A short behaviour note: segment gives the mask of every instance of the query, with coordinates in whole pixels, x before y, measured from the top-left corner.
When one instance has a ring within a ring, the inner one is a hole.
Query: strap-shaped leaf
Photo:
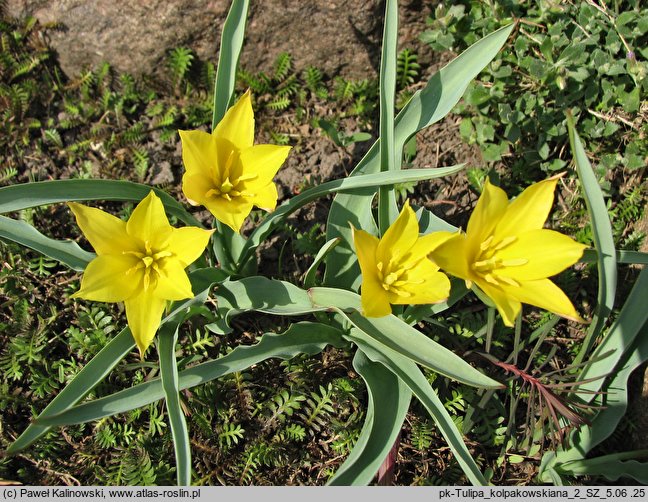
[[[136,346],[129,329],[125,328],[102,349],[89,363],[85,365],[66,387],[56,396],[40,414],[39,418],[57,414],[63,412],[76,404],[86,395]],[[50,430],[51,426],[38,422],[38,417],[35,422],[31,423],[27,428],[7,449],[7,454],[14,454],[26,448]]]
[[[241,252],[239,266],[242,267],[252,256],[255,249],[280,222],[293,212],[318,198],[339,192],[370,193],[375,193],[376,187],[392,185],[403,182],[427,180],[453,174],[463,169],[464,164],[455,166],[430,169],[412,169],[395,172],[384,172],[329,181],[317,186],[308,189],[284,203],[268,215],[264,219],[249,236]]]
[[[243,45],[249,4],[249,0],[233,0],[223,26],[214,90],[213,112],[212,119],[212,131],[224,116],[231,103],[235,86],[238,64]]]
[[[136,346],[129,329],[125,328],[98,353],[43,410],[34,423],[30,424],[27,428],[8,449],[7,453],[15,453],[27,447],[50,430],[50,426],[39,420],[52,415],[57,415],[74,406],[108,375],[111,370]],[[198,295],[192,299],[182,302],[176,302],[171,313],[162,320],[162,325],[186,314],[189,308],[198,303],[203,303],[211,286],[210,280],[224,280],[217,269],[203,269],[191,273],[190,277],[195,291],[201,291]],[[196,285],[203,285],[210,284],[203,289],[198,289]]]
[[[580,364],[589,354],[611,312],[614,305],[616,291],[617,273],[616,252],[610,219],[605,201],[599,183],[588,159],[578,134],[574,127],[572,116],[568,115],[567,121],[570,143],[576,168],[591,222],[594,244],[597,251],[598,291],[597,303],[592,322],[579,352],[574,360],[574,364]]]
[[[178,373],[178,389],[182,390],[194,387],[234,372],[241,371],[270,358],[290,359],[300,354],[313,355],[319,353],[328,345],[343,347],[345,343],[340,330],[324,324],[309,322],[300,322],[292,325],[282,334],[269,333],[262,336],[258,344],[250,346],[239,346],[228,354],[215,360],[199,364]],[[57,426],[88,422],[128,411],[148,405],[163,398],[164,394],[160,380],[156,378],[101,398],[75,406],[57,415],[48,415],[38,419],[43,425]]]
[[[513,27],[512,25],[500,29],[478,41],[430,78],[425,88],[415,94],[395,119],[394,142],[394,154],[400,157],[406,141],[418,131],[440,120],[448,114],[463,95],[468,85],[496,55],[506,41]],[[371,206],[376,190],[362,195],[352,195],[340,194],[335,197],[328,215],[327,232],[327,240],[342,236],[342,243],[327,257],[326,264],[325,284],[355,290],[359,285],[359,270],[355,255],[352,251],[352,238],[348,224],[376,235],[377,229],[371,213]],[[380,172],[379,140],[371,148],[352,173],[351,178],[361,174]]]
[[[592,380],[581,385],[575,391],[583,390],[593,392],[601,390],[607,393],[597,397],[588,393],[580,393],[579,398],[604,406],[591,421],[591,426],[579,428],[570,435],[569,447],[545,454],[542,459],[539,475],[545,481],[560,479],[558,472],[561,464],[585,458],[592,449],[606,439],[615,431],[626,412],[628,401],[628,380],[632,372],[648,359],[648,311],[645,307],[645,293],[648,289],[648,269],[644,269],[640,274],[618,317],[610,328],[605,338],[592,354],[591,358],[593,362],[587,366],[579,376],[579,380]],[[607,374],[611,376],[605,381]]]
[[[426,336],[394,315],[390,315],[378,318],[366,318],[360,314],[360,299],[357,294],[339,289],[314,287],[309,292],[315,306],[320,306],[337,311],[363,333],[399,354],[439,373],[453,379],[472,386],[488,388],[502,388],[503,385],[480,372],[454,353]]]
[[[304,287],[309,288],[315,285],[316,276],[319,265],[323,262],[326,256],[331,250],[334,247],[339,243],[339,239],[333,239],[335,240],[328,241],[323,245],[317,253],[313,260],[313,263],[309,267],[303,277],[303,281]]]
[[[212,122],[212,132],[222,119],[233,102],[238,64],[243,45],[247,18],[249,7],[249,0],[233,0],[223,27],[214,88]],[[245,238],[220,221],[216,221],[218,231],[213,240],[213,246],[214,252],[222,268],[233,272],[239,260],[241,250],[245,242]]]
[[[648,462],[640,462],[636,459],[648,459],[648,450],[637,450],[607,455],[588,459],[573,461],[560,465],[559,470],[560,474],[572,476],[602,476],[611,481],[616,481],[622,478],[632,478],[645,485],[648,484]]]
[[[54,259],[64,264],[74,270],[83,271],[87,265],[95,256],[95,255],[80,248],[76,242],[70,240],[62,241],[53,239],[44,235],[32,226],[26,222],[12,219],[0,215],[0,238],[12,241],[34,250],[44,255]]]
[[[641,264],[645,265],[648,264],[648,253],[636,251],[616,250],[616,261],[620,264]],[[598,262],[598,254],[596,250],[592,249],[586,249],[580,261],[588,263]]]
[[[353,361],[353,366],[365,381],[368,393],[368,405],[364,424],[360,435],[348,457],[327,484],[335,486],[368,485],[372,480],[397,438],[408,410],[411,398],[411,391],[402,381],[380,363],[372,362],[358,349]]]
[[[360,331],[353,330],[345,336],[352,341],[373,361],[379,362],[401,379],[411,390],[415,397],[421,402],[435,422],[437,426],[455,455],[458,462],[471,482],[476,485],[487,485],[486,481],[463,441],[462,435],[455,425],[440,399],[416,364],[404,356],[380,343]]]
[[[0,188],[0,214],[11,212],[33,207],[71,201],[86,201],[107,200],[140,202],[152,189],[161,200],[168,214],[176,217],[188,225],[202,227],[201,223],[189,213],[172,197],[164,191],[145,185],[128,181],[114,180],[66,179],[12,185]]]
[[[288,282],[270,279],[260,276],[254,276],[235,281],[227,281],[221,284],[215,292],[218,297],[218,309],[221,316],[221,320],[206,326],[212,331],[219,334],[225,334],[231,332],[229,325],[230,318],[241,313],[252,310],[277,315],[301,315],[326,310],[326,307],[320,307],[314,306],[307,292]]]
[[[380,72],[380,88],[379,97],[380,115],[379,142],[381,171],[394,171],[400,169],[401,152],[395,150],[394,129],[394,116],[396,84],[396,56],[398,40],[398,0],[386,0]],[[390,225],[398,217],[398,212],[394,190],[384,186],[379,188],[378,209],[378,217],[381,236],[385,233]]]
[[[191,484],[191,458],[189,434],[185,417],[180,404],[177,364],[175,353],[179,323],[171,323],[164,326],[158,335],[159,364],[162,388],[164,393],[171,431],[173,439],[177,474],[177,485],[182,486],[187,486]]]

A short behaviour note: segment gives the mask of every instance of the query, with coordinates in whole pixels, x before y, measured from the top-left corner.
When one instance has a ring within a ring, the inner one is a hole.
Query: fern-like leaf
[[[277,57],[274,63],[273,79],[278,82],[282,82],[287,78],[290,71],[292,67],[292,58],[290,54],[286,52],[281,52]]]

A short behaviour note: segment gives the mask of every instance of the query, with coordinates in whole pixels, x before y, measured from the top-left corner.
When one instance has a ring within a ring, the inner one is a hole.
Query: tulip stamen
[[[493,249],[495,251],[499,251],[503,249],[518,240],[519,239],[515,236],[508,236],[501,240]]]

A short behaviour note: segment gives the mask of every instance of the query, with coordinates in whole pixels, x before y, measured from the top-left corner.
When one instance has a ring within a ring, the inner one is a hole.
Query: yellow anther
[[[483,275],[484,279],[488,282],[494,285],[499,285],[499,283],[498,281],[493,274],[488,273]]]
[[[238,178],[238,182],[246,181],[250,181],[255,179],[258,178],[258,174],[254,173],[248,173],[242,175]]]
[[[234,162],[235,152],[234,150],[231,150],[226,161],[223,171],[225,178],[228,178],[230,174],[230,170]]]
[[[491,243],[493,239],[493,236],[491,235],[484,241],[480,244],[480,250],[483,251],[487,250],[490,246]]]
[[[517,258],[519,259],[502,260],[501,262],[501,266],[504,267],[512,267],[519,266],[527,264],[529,260],[527,259],[521,258]]]
[[[398,289],[392,289],[391,291],[397,295],[398,296],[404,298],[408,298],[412,296],[412,293]]]
[[[389,273],[383,280],[383,281],[386,285],[391,286],[398,278],[399,274],[395,273]]]
[[[490,259],[478,261],[473,264],[473,269],[479,271],[489,271],[495,268],[499,265],[499,260],[496,258],[488,258]]]
[[[164,258],[173,256],[173,253],[166,251],[163,250],[156,253],[153,256],[154,259],[157,260]]]
[[[510,237],[506,237],[499,242],[494,248],[495,251],[498,251],[506,247],[517,240],[517,236],[508,236]]]
[[[500,281],[505,283],[506,284],[517,287],[520,287],[520,283],[513,279],[509,277],[498,275],[497,278]]]

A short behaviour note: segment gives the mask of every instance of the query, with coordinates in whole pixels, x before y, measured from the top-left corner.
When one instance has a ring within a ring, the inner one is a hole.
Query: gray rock
[[[51,43],[56,50],[63,70],[70,76],[87,67],[94,67],[106,60],[116,69],[138,75],[159,70],[169,49],[180,46],[190,47],[202,58],[216,61],[221,29],[230,3],[226,0],[8,0],[8,12],[14,16],[34,15],[43,23],[56,21],[65,25],[65,31],[51,33]],[[246,41],[241,60],[242,67],[252,71],[269,70],[278,53],[289,51],[297,68],[314,65],[331,75],[339,74],[357,78],[376,74],[379,57],[384,3],[378,0],[314,1],[282,0],[251,0]]]

